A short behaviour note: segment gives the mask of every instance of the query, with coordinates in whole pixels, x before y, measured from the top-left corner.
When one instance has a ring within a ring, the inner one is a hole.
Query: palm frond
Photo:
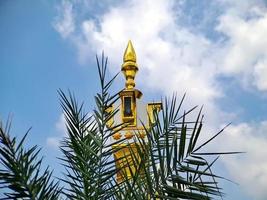
[[[7,128],[4,128],[3,124],[4,123],[0,122],[0,178],[0,188],[4,188],[9,189],[2,193],[6,196],[2,199],[58,199],[61,191],[58,180],[56,183],[52,178],[52,173],[47,166],[46,170],[42,170],[42,159],[38,158],[40,150],[36,145],[28,149],[24,147],[25,140],[30,129],[27,132],[22,139],[18,143],[16,137],[11,137],[9,134],[11,122],[7,122]]]
[[[96,57],[101,87],[99,93],[97,93],[95,97],[96,107],[91,115],[84,113],[83,105],[80,105],[70,92],[68,96],[60,90],[59,94],[61,98],[60,102],[65,116],[68,135],[62,142],[61,149],[64,155],[63,164],[66,168],[65,179],[63,180],[69,187],[65,190],[65,194],[68,198],[75,199],[104,199],[118,197],[120,196],[118,186],[114,178],[118,171],[115,167],[116,160],[113,157],[113,153],[120,150],[118,149],[113,149],[112,146],[122,142],[123,140],[111,143],[110,141],[110,137],[123,127],[123,124],[113,128],[107,126],[108,121],[118,112],[118,108],[111,112],[107,112],[107,108],[114,104],[118,98],[118,94],[110,95],[109,90],[116,76],[107,81],[106,79],[107,59],[105,59],[103,54],[101,60]]]
[[[154,116],[155,122],[151,128],[144,127],[148,136],[147,140],[141,140],[139,139],[135,141],[139,157],[144,158],[146,163],[143,167],[143,175],[138,174],[133,176],[132,180],[125,179],[133,184],[126,184],[126,191],[131,189],[131,193],[141,196],[148,194],[150,198],[167,199],[211,199],[217,196],[222,197],[224,195],[221,189],[218,185],[217,179],[224,178],[212,172],[212,167],[219,157],[216,157],[212,162],[208,162],[206,156],[216,156],[226,154],[234,154],[242,152],[198,152],[203,148],[223,131],[221,131],[196,148],[197,140],[200,138],[203,124],[202,121],[203,117],[201,108],[194,123],[191,121],[187,122],[186,118],[188,114],[192,112],[196,106],[180,115],[181,105],[184,99],[184,96],[178,105],[176,96],[173,96],[170,102],[165,98],[164,106],[161,115],[154,111]],[[142,160],[136,158],[135,154],[133,153],[130,160],[136,161],[130,164],[139,167]]]

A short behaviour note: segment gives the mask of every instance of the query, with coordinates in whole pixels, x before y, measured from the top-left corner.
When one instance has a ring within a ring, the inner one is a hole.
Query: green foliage
[[[63,163],[66,167],[65,179],[61,179],[70,186],[68,187],[64,193],[70,199],[104,199],[113,198],[115,192],[116,184],[114,178],[117,171],[115,168],[113,160],[113,151],[111,147],[113,144],[108,143],[110,137],[115,133],[112,129],[109,129],[105,126],[108,120],[115,115],[115,112],[111,113],[106,113],[106,108],[113,104],[117,97],[117,95],[111,96],[108,94],[108,90],[115,77],[109,81],[106,82],[105,77],[107,62],[102,56],[101,64],[100,66],[98,58],[97,58],[101,87],[101,91],[95,96],[96,104],[96,108],[91,116],[86,113],[83,113],[83,105],[79,106],[73,95],[69,94],[69,98],[60,90],[61,103],[64,113],[66,121],[68,135],[69,136],[62,141],[61,149],[64,155]]]
[[[174,95],[170,104],[166,98],[161,116],[155,112],[153,117],[157,120],[152,127],[145,130],[148,136],[148,140],[140,140],[134,141],[139,144],[138,151],[142,158],[143,166],[145,170],[143,175],[135,174],[132,183],[128,188],[131,196],[145,197],[147,195],[153,199],[192,199],[196,200],[209,199],[213,197],[218,196],[222,198],[223,194],[221,190],[218,186],[217,179],[222,177],[215,175],[212,171],[212,167],[221,154],[232,154],[240,152],[211,152],[205,153],[199,151],[223,131],[220,132],[197,147],[197,142],[201,132],[202,124],[201,108],[196,119],[193,123],[190,121],[186,122],[186,116],[193,111],[196,107],[180,115],[179,113],[184,97],[178,106],[176,104],[176,98]],[[210,155],[217,156],[210,164],[205,157]],[[140,167],[140,163],[136,158],[132,157],[135,167]]]
[[[11,122],[7,122],[6,128],[1,122],[0,125],[0,163],[1,167],[0,172],[0,183],[1,187],[10,189],[10,192],[5,192],[6,198],[1,199],[29,199],[33,200],[42,199],[58,199],[61,189],[58,185],[59,183],[52,180],[51,179],[52,172],[47,168],[45,170],[41,170],[42,159],[37,159],[40,151],[36,145],[31,148],[27,150],[24,146],[24,142],[26,138],[28,131],[24,136],[18,143],[16,137],[11,137],[9,134]]]
[[[200,145],[198,143],[203,124],[202,108],[198,113],[195,121],[187,121],[188,115],[195,111],[197,106],[181,114],[181,109],[184,98],[179,102],[174,95],[171,100],[165,99],[163,103],[163,110],[159,113],[153,112],[155,122],[149,129],[144,125],[147,138],[143,139],[137,137],[134,142],[139,145],[134,146],[124,139],[111,143],[109,139],[112,135],[125,128],[127,124],[120,124],[107,127],[107,122],[119,111],[115,108],[111,113],[106,110],[120,98],[118,94],[112,95],[108,92],[116,76],[106,81],[107,61],[102,54],[102,60],[96,59],[100,78],[100,92],[95,95],[96,108],[92,114],[84,112],[83,104],[79,104],[72,93],[66,94],[59,89],[60,101],[66,121],[67,135],[62,141],[60,148],[64,156],[60,159],[65,167],[64,178],[59,180],[64,182],[65,188],[60,188],[58,181],[51,180],[52,172],[47,168],[42,172],[41,167],[42,159],[38,159],[40,149],[35,146],[28,150],[23,146],[27,134],[17,144],[16,139],[9,136],[9,129],[10,123],[7,123],[7,129],[0,125],[0,187],[10,189],[5,194],[6,199],[79,199],[83,200],[92,199],[130,199],[141,199],[189,199],[200,200],[223,196],[217,180],[223,178],[212,173],[212,167],[221,154],[231,154],[240,152],[202,152],[203,148],[220,134],[222,130]],[[125,157],[120,159],[126,158],[126,167],[134,166],[137,170],[136,174],[130,170],[132,178],[128,178],[124,171],[115,167],[116,160],[112,155],[121,149],[111,147],[123,143],[131,150],[131,162]],[[116,180],[116,175],[119,171],[124,177],[124,181],[119,184]],[[206,158],[213,155],[213,160]],[[137,150],[137,154],[132,153]]]

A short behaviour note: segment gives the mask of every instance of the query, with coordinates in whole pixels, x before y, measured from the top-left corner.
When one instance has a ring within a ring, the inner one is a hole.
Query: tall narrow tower
[[[126,127],[121,130],[113,135],[111,139],[117,141],[124,138],[126,139],[127,143],[131,143],[133,147],[138,144],[135,143],[135,137],[146,138],[145,128],[144,125],[148,128],[154,123],[153,114],[153,110],[156,110],[158,113],[161,109],[161,103],[152,103],[144,104],[141,100],[142,92],[135,88],[135,76],[138,70],[136,54],[131,41],[129,41],[123,56],[123,62],[121,70],[125,77],[125,87],[120,93],[120,103],[119,107],[120,111],[113,117],[115,118],[110,120],[116,124],[126,123]],[[117,181],[119,182],[123,181],[123,174],[121,173],[127,174],[128,178],[130,178],[132,173],[135,173],[136,169],[133,167],[125,167],[126,163],[130,160],[125,160],[125,156],[131,158],[130,154],[133,153],[138,154],[134,151],[135,147],[130,149],[126,147],[126,143],[121,143],[117,145],[113,145],[113,148],[118,148],[121,149],[115,152],[113,157],[117,160],[116,163],[116,168],[120,169],[122,168],[124,172],[120,171],[117,175]],[[124,157],[124,159],[119,159]],[[138,157],[138,155],[135,156]]]

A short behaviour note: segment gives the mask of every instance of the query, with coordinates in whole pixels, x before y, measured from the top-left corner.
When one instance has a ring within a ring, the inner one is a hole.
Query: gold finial
[[[135,51],[132,44],[131,40],[129,40],[128,43],[127,47],[125,51],[123,61],[125,62],[129,61],[136,62],[136,56]]]
[[[124,54],[122,67],[121,71],[123,72],[126,79],[126,84],[125,82],[126,89],[131,89],[135,87],[135,83],[134,81],[135,75],[138,70],[137,64],[136,61],[136,56],[135,51],[132,44],[131,40],[129,40],[127,47]]]

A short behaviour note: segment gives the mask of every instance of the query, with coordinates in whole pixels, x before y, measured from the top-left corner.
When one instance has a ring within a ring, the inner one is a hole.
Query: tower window
[[[132,99],[131,97],[124,97],[124,115],[125,117],[129,117],[133,115],[132,110],[131,104],[133,103],[131,103]]]

